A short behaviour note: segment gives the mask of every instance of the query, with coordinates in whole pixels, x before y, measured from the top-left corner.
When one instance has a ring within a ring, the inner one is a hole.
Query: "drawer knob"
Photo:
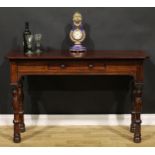
[[[93,68],[94,67],[93,64],[89,64],[88,66],[89,68]]]
[[[60,66],[61,68],[65,68],[66,67],[65,64],[61,64]]]

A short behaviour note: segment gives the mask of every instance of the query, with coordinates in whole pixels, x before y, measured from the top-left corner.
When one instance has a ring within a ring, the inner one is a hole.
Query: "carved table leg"
[[[142,95],[143,83],[135,83],[135,87],[134,100],[134,109],[135,113],[134,116],[135,116],[134,120],[135,118],[134,122],[135,126],[134,133],[134,142],[137,143],[141,142],[141,117],[140,117],[142,106]]]
[[[19,103],[19,115],[20,125],[19,123],[20,130],[21,132],[25,132],[24,116],[23,101],[24,100],[23,87],[22,80],[18,85],[18,89]]]
[[[21,140],[20,132],[19,123],[20,123],[19,116],[19,107],[18,92],[18,86],[16,85],[14,85],[12,91],[13,100],[12,103],[14,114],[14,121],[13,119],[14,127],[14,135],[13,140],[15,143],[19,143]]]

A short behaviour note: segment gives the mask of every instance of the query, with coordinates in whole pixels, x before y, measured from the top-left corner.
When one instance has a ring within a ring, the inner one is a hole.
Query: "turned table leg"
[[[134,113],[133,115],[134,119],[133,117],[134,125],[134,142],[137,143],[141,142],[141,117],[142,101],[142,95],[143,83],[135,83],[135,87],[134,98]]]
[[[132,93],[132,109],[133,107],[131,114],[131,119],[130,132],[134,133],[135,129],[135,122],[136,118],[134,105],[135,99],[135,88],[134,81],[131,81]]]
[[[19,127],[21,132],[25,132],[25,128],[24,117],[24,111],[23,104],[24,96],[23,91],[23,87],[22,80],[18,85],[18,93],[19,99],[18,97],[19,101],[19,122],[20,120]]]
[[[21,141],[20,130],[19,125],[20,121],[19,116],[19,107],[18,92],[18,85],[14,85],[12,89],[12,94],[13,98],[12,103],[14,115],[14,121],[13,119],[14,127],[14,131],[13,140],[15,143],[19,143]]]

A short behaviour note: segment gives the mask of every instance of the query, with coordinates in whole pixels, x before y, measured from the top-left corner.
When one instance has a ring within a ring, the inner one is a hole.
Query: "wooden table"
[[[14,127],[14,133],[13,140],[17,143],[21,141],[20,133],[25,131],[24,117],[23,100],[24,95],[23,92],[22,80],[24,76],[33,75],[48,75],[52,76],[57,75],[101,75],[109,75],[113,76],[114,75],[123,76],[125,75],[133,77],[133,93],[134,97],[133,106],[133,110],[131,113],[131,122],[130,131],[134,133],[134,139],[133,137],[134,142],[139,143],[141,140],[141,119],[140,117],[142,105],[142,90],[144,82],[144,76],[143,67],[144,61],[148,56],[142,51],[87,51],[86,55],[82,58],[78,58],[72,57],[68,51],[54,51],[46,52],[39,56],[35,55],[30,57],[25,56],[22,52],[15,52],[15,51],[8,54],[7,57],[10,63],[10,76],[11,80],[10,84],[12,87],[12,93],[13,99],[12,103],[14,114],[14,121],[13,119]]]

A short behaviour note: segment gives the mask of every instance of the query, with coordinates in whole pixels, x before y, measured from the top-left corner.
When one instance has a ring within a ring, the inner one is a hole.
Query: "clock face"
[[[82,33],[80,29],[77,29],[73,31],[73,38],[76,40],[80,40],[81,39],[83,34]]]

